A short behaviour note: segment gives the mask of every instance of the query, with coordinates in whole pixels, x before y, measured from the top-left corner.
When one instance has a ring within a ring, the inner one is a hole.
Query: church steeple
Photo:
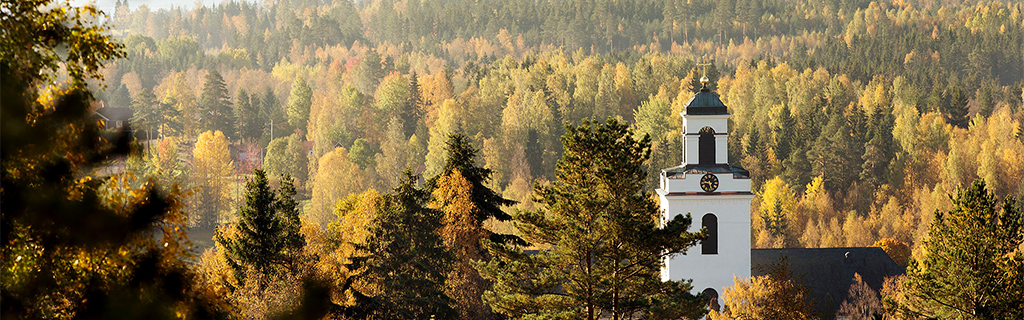
[[[693,287],[709,296],[716,296],[724,287],[731,286],[734,277],[746,278],[750,276],[750,203],[754,196],[750,191],[749,171],[728,164],[728,108],[714,91],[706,75],[701,78],[701,87],[685,105],[681,115],[683,123],[683,154],[682,165],[661,170],[660,187],[656,191],[659,196],[664,222],[678,215],[691,214],[694,222],[689,231],[697,232],[706,227],[709,237],[696,248],[689,250],[687,254],[673,257],[666,261],[662,270],[662,278],[666,280],[692,279]]]
[[[702,86],[684,106],[684,110],[680,115],[683,119],[683,164],[690,165],[695,164],[704,165],[727,164],[727,152],[728,126],[727,120],[729,116],[727,107],[721,100],[717,94],[710,89],[708,79],[704,76],[701,80]]]

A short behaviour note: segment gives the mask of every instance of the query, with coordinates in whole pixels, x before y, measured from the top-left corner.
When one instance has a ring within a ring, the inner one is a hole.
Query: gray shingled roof
[[[860,274],[864,282],[876,292],[880,292],[885,278],[905,274],[906,268],[898,266],[885,251],[878,247],[854,247],[850,248],[804,248],[782,249],[751,249],[752,276],[759,276],[768,273],[772,265],[777,265],[783,257],[787,258],[789,270],[795,279],[807,287],[819,313],[825,315],[834,315],[847,296],[849,288],[853,282],[854,273]]]
[[[103,117],[112,121],[129,121],[133,115],[133,111],[129,108],[123,107],[104,107],[97,110],[95,112],[103,116]]]
[[[703,86],[686,104],[684,109],[686,114],[691,115],[711,115],[726,114],[728,113],[727,108],[716,93],[712,92],[707,86]]]

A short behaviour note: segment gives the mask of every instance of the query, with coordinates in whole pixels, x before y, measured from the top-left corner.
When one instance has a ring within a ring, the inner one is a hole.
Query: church
[[[679,280],[692,279],[693,290],[711,299],[714,308],[723,288],[734,286],[734,278],[745,279],[766,274],[770,267],[785,259],[795,280],[808,287],[817,311],[827,318],[834,314],[845,299],[855,274],[860,274],[868,286],[879,292],[886,277],[904,274],[906,269],[899,266],[880,248],[819,248],[751,249],[751,202],[755,196],[751,189],[750,172],[728,163],[729,116],[728,108],[708,85],[708,78],[702,77],[702,87],[685,105],[682,114],[682,163],[678,166],[661,170],[658,190],[662,221],[668,221],[678,215],[690,214],[693,220],[689,232],[698,232],[705,227],[708,233],[708,238],[685,253],[665,259],[661,273],[662,280]]]

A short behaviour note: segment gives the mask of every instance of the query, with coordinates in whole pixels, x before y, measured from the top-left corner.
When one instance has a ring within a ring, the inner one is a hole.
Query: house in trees
[[[879,292],[886,277],[904,274],[905,268],[899,266],[880,248],[751,249],[751,202],[755,195],[751,191],[750,175],[748,171],[728,163],[729,114],[727,107],[708,86],[708,79],[702,78],[702,87],[686,104],[681,114],[683,123],[683,157],[681,165],[661,170],[660,186],[656,191],[660,199],[662,221],[668,221],[678,215],[690,213],[693,220],[689,232],[699,232],[701,228],[707,228],[708,238],[682,255],[673,256],[665,261],[661,273],[663,280],[677,280],[692,279],[693,289],[711,299],[717,299],[723,288],[734,286],[734,277],[742,279],[765,274],[784,259],[795,281],[807,287],[818,312],[826,315],[835,313],[846,298],[856,272],[873,291]]]
[[[93,113],[89,118],[101,123],[104,130],[115,130],[123,126],[127,126],[133,115],[133,111],[127,107],[109,107],[104,104]]]

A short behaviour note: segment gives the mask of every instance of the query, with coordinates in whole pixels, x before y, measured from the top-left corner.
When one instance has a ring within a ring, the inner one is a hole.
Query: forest
[[[688,233],[689,217],[658,225],[656,189],[660,170],[681,163],[681,112],[704,76],[729,109],[729,163],[749,170],[755,196],[751,210],[753,248],[881,247],[910,272],[900,289],[883,294],[884,308],[875,312],[899,318],[950,317],[964,311],[915,300],[915,265],[932,265],[943,225],[964,223],[957,214],[976,211],[1008,230],[993,264],[1008,280],[1024,274],[1024,220],[1014,199],[1024,199],[1024,7],[1019,1],[622,0],[618,1],[314,0],[224,1],[217,5],[153,10],[118,0],[115,12],[102,14],[90,6],[43,12],[51,0],[3,1],[3,49],[4,71],[4,85],[3,317],[57,318],[130,314],[140,317],[273,317],[494,319],[513,318],[699,318],[709,312],[686,282],[659,281],[660,260],[702,241],[703,233]],[[82,117],[99,108],[131,108],[130,131],[93,129]],[[1018,279],[1004,286],[1012,303],[981,308],[996,318],[1020,315],[1024,284]],[[572,250],[593,251],[600,261],[631,261],[629,266],[579,271]],[[66,211],[52,216],[17,213],[49,202]],[[582,214],[572,207],[614,207],[615,218]],[[91,209],[118,223],[103,226],[76,216]],[[142,291],[139,304],[124,306],[110,301]],[[77,228],[106,236],[84,241]],[[646,230],[638,240],[621,230]],[[31,193],[42,185],[62,191]],[[597,285],[617,294],[590,292]],[[609,190],[590,194],[594,184]],[[730,318],[713,310],[711,318]]]

